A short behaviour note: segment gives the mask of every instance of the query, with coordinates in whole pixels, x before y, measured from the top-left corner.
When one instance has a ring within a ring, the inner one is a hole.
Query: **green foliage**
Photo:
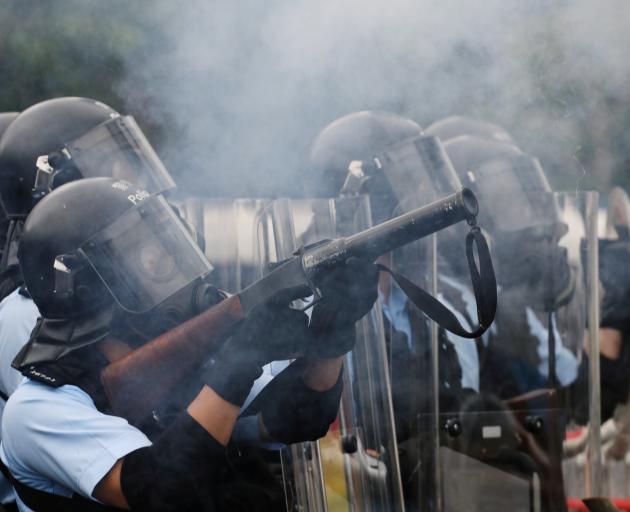
[[[146,15],[151,6],[146,2],[129,2],[122,0],[49,0],[10,0],[0,3],[0,74],[2,86],[0,97],[0,111],[22,110],[39,101],[53,97],[78,95],[98,99],[117,109],[123,109],[124,101],[117,93],[116,85],[124,72],[124,54],[147,51],[156,35],[155,29],[148,24]]]

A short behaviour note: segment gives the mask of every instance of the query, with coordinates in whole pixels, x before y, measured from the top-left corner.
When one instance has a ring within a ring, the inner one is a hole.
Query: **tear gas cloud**
[[[319,0],[284,0],[228,2],[189,1],[184,3],[156,1],[146,9],[156,38],[145,51],[126,58],[124,78],[116,86],[131,113],[140,109],[155,123],[171,122],[161,153],[186,192],[238,196],[268,196],[300,193],[299,177],[310,142],[322,127],[339,116],[362,109],[386,109],[408,116],[425,125],[450,114],[465,114],[502,123],[524,149],[540,157],[555,184],[565,188],[585,187],[606,181],[614,169],[606,148],[628,142],[623,139],[624,104],[629,102],[630,61],[625,54],[630,45],[626,4],[623,0],[528,2],[513,0],[487,0],[481,3],[452,0]],[[588,148],[582,140],[595,140]]]

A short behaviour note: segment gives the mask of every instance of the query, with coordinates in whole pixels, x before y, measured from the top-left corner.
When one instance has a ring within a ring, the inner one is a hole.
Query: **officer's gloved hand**
[[[378,295],[378,278],[379,272],[377,266],[373,263],[354,258],[349,258],[344,265],[336,268],[325,274],[317,284],[322,293],[322,299],[314,306],[311,318],[310,327],[317,338],[309,351],[310,356],[322,358],[333,358],[341,356],[353,348],[355,341],[355,323],[370,311]]]
[[[271,361],[295,358],[303,353],[306,347],[314,344],[314,337],[308,326],[308,319],[305,313],[291,309],[286,305],[268,303],[257,306],[239,326],[219,350],[212,356],[202,376],[203,381],[223,398],[233,404],[240,406],[245,400],[255,380],[261,375],[263,366]]]

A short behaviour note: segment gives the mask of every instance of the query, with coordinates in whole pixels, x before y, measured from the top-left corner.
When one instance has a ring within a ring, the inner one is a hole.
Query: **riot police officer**
[[[512,376],[500,384],[496,379],[496,369],[483,374],[491,380],[485,383],[485,388],[506,398],[546,386],[548,381],[565,386],[571,384],[577,376],[578,361],[574,354],[557,342],[555,354],[549,355],[547,349],[549,319],[535,320],[544,312],[553,313],[565,300],[570,299],[575,282],[565,249],[557,244],[567,231],[559,216],[548,181],[538,161],[511,144],[464,134],[446,141],[444,146],[461,180],[478,195],[485,206],[481,213],[482,221],[494,239],[498,273],[498,283],[502,287],[496,329],[506,332],[524,333],[518,337],[512,336],[512,343],[503,343],[499,350],[510,352],[518,359],[511,371]],[[499,338],[508,334],[494,333]],[[549,375],[550,361],[553,375]],[[531,338],[524,336],[528,331]]]
[[[386,112],[363,111],[350,114],[335,120],[323,129],[312,144],[306,194],[330,197],[348,195],[369,194],[373,223],[383,222],[412,208],[421,206],[460,189],[461,185],[449,163],[437,137],[424,135],[418,123],[395,114]],[[430,502],[419,496],[418,481],[424,487],[431,487],[431,467],[433,456],[421,436],[431,436],[427,425],[420,426],[419,417],[427,419],[433,410],[433,362],[430,329],[425,317],[413,306],[399,287],[387,279],[382,279],[379,293],[387,329],[391,372],[392,394],[401,468],[407,506],[412,509],[422,504],[430,507]],[[445,410],[456,410],[463,397],[478,390],[479,383],[477,353],[473,343],[440,328],[439,335],[439,408]],[[439,260],[440,300],[455,311],[459,321],[470,331],[475,324],[475,306],[472,292],[459,280],[461,266],[466,260],[456,229],[438,236],[438,256],[445,256]],[[398,269],[427,287],[431,253],[424,244],[414,244],[381,261],[390,265],[394,262]]]
[[[11,367],[11,362],[22,346],[26,343],[39,315],[37,308],[22,285],[22,279],[17,260],[17,251],[24,221],[34,205],[51,190],[69,181],[90,176],[120,176],[142,183],[154,192],[163,192],[174,188],[173,181],[132,117],[122,116],[105,104],[88,98],[66,97],[43,101],[32,106],[21,113],[1,116],[3,121],[12,120],[0,138],[0,201],[7,220],[4,230],[6,234],[2,263],[2,282],[0,288],[0,392],[3,407],[7,398],[21,382],[22,376]]]
[[[112,176],[126,178],[147,187],[152,192],[165,192],[174,188],[174,182],[131,116],[122,116],[105,104],[88,98],[66,97],[43,101],[30,107],[16,117],[0,139],[0,201],[9,222],[3,258],[5,277],[0,305],[0,391],[8,397],[22,378],[10,368],[10,363],[27,339],[39,314],[23,288],[20,292],[21,278],[18,269],[16,254],[24,220],[35,204],[51,190],[64,183],[80,178],[94,176]]]
[[[0,140],[0,179],[3,185],[0,191],[0,201],[10,223],[7,243],[11,245],[14,258],[22,222],[36,203],[52,189],[64,183],[84,177],[109,176],[134,182],[153,192],[164,192],[174,189],[175,183],[138,126],[132,116],[122,116],[107,105],[92,99],[76,97],[63,97],[40,102],[30,107],[15,118]]]
[[[49,194],[34,209],[25,224],[18,255],[25,282],[43,317],[14,363],[28,378],[9,399],[3,425],[4,439],[0,456],[15,478],[22,510],[49,510],[52,506],[66,510],[102,509],[96,499],[106,506],[141,510],[275,510],[283,501],[270,477],[254,458],[243,463],[230,449],[226,452],[241,406],[263,365],[274,359],[287,359],[308,349],[308,357],[300,358],[287,369],[294,394],[277,396],[277,403],[262,403],[258,416],[273,440],[288,442],[321,435],[335,415],[340,391],[341,352],[352,349],[352,339],[338,336],[370,309],[376,297],[376,268],[370,264],[349,264],[321,283],[325,301],[314,306],[310,327],[303,313],[278,304],[255,309],[202,368],[198,392],[167,424],[136,426],[108,413],[108,402],[99,380],[100,369],[117,356],[121,342],[133,349],[144,344],[133,317],[183,294],[193,294],[211,267],[165,201],[125,182],[98,177],[67,184]],[[360,285],[340,288],[339,283]],[[312,416],[300,417],[306,409]],[[220,301],[219,293],[209,295]]]
[[[328,197],[369,193],[374,224],[382,222],[414,206],[421,206],[461,188],[459,181],[448,163],[438,140],[434,137],[423,136],[422,128],[413,121],[391,113],[366,111],[353,113],[336,120],[323,129],[314,141],[311,150],[308,183],[319,181],[307,192]],[[470,367],[466,348],[471,344],[462,340],[462,346],[454,335],[446,345],[450,353],[444,361],[451,359],[452,364],[442,366],[444,371],[452,374],[443,376],[444,388],[475,387],[474,371],[470,373],[463,373],[459,363],[464,363],[465,369]],[[402,317],[397,312],[406,309],[406,300],[401,291],[394,286],[390,311],[390,300],[384,300],[383,305],[388,322],[395,322]],[[404,333],[409,330],[408,320],[401,320],[400,327]],[[373,169],[375,158],[384,166],[382,170]],[[445,266],[452,264],[463,254],[458,253]],[[388,297],[389,291],[381,290]],[[360,173],[360,178],[354,179]]]
[[[480,388],[483,400],[469,405],[466,410],[483,412],[472,425],[463,428],[472,432],[481,430],[485,424],[504,423],[502,438],[505,444],[494,447],[480,436],[469,440],[468,452],[485,454],[481,460],[502,470],[529,479],[533,473],[541,480],[541,499],[544,510],[556,510],[564,505],[561,465],[562,430],[559,426],[559,392],[574,383],[578,377],[579,355],[565,346],[558,325],[558,311],[573,299],[576,286],[575,269],[570,265],[566,249],[559,244],[567,230],[544,172],[538,161],[512,144],[494,139],[462,135],[446,141],[444,146],[462,182],[476,193],[482,205],[480,221],[493,238],[493,254],[497,263],[497,282],[500,288],[496,320],[490,335],[478,344],[480,355]],[[504,406],[508,403],[514,408],[529,411],[537,407],[548,411],[539,424],[546,426],[527,433],[528,426],[515,419],[511,411]],[[527,392],[539,391],[546,397],[536,405],[529,402]],[[581,338],[573,343],[581,344]]]

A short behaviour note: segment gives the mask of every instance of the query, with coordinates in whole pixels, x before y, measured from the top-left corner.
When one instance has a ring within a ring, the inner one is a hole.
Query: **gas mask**
[[[566,224],[559,222],[547,225],[531,227],[516,231],[495,233],[498,281],[504,291],[517,290],[522,294],[524,303],[539,311],[554,311],[569,302],[573,296],[576,285],[576,273],[570,264],[567,249],[559,244],[560,240],[567,232]]]
[[[497,257],[498,284],[503,289],[518,289],[527,304],[538,311],[553,311],[570,301],[575,289],[575,270],[570,266],[567,248],[561,246],[561,239],[567,234],[568,226],[562,221],[559,207],[538,160],[527,154],[492,159],[467,172],[471,184],[476,184],[482,214],[493,238],[493,251]]]
[[[148,311],[141,313],[133,313],[119,309],[118,317],[124,327],[119,336],[136,345],[141,345],[176,327],[184,322],[210,308],[225,298],[226,294],[210,284],[208,276],[203,276],[195,280],[188,285]],[[133,338],[129,340],[129,333],[124,332],[127,328],[130,332]]]

